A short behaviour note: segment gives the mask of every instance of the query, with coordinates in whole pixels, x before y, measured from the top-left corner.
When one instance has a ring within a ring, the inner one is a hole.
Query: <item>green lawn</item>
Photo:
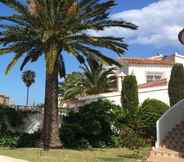
[[[96,149],[81,151],[83,150],[66,150],[68,149],[60,150],[54,150],[47,152],[45,152],[39,149],[16,149],[0,148],[0,155],[4,155],[21,159],[23,159],[27,160],[31,162],[145,162],[145,160],[149,150],[149,148],[145,148],[137,150],[131,151],[133,150],[123,149]]]

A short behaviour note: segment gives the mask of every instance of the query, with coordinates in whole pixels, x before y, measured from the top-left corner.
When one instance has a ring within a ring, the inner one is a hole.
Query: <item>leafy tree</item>
[[[1,23],[0,24],[0,54],[7,54],[13,52],[15,55],[7,68],[6,72],[7,74],[21,57],[25,57],[21,66],[21,71],[27,63],[36,61],[43,55],[45,60],[46,78],[45,101],[44,111],[43,138],[44,148],[57,148],[62,147],[59,137],[58,100],[58,73],[62,78],[65,74],[65,65],[63,57],[63,51],[74,56],[82,65],[85,61],[85,58],[92,57],[95,59],[99,59],[109,64],[115,64],[120,66],[116,61],[105,55],[100,51],[100,47],[109,49],[121,55],[125,51],[127,50],[127,46],[123,41],[122,37],[100,36],[98,37],[89,35],[86,31],[93,30],[101,31],[105,28],[112,27],[116,27],[132,29],[136,29],[137,26],[121,20],[113,20],[109,18],[110,10],[115,4],[115,0],[104,1],[100,0],[31,0],[26,1],[13,0],[1,0],[0,2],[16,11],[15,13],[9,16],[0,16]],[[4,23],[7,21],[11,23]]]
[[[172,69],[171,73],[170,82],[169,80],[168,90],[170,101],[170,105],[172,106],[176,104],[178,102],[184,98],[184,68],[182,64],[175,64]]]
[[[122,91],[121,100],[123,108],[129,111],[133,111],[137,108],[139,103],[138,94],[138,90],[136,78],[134,75],[128,75],[130,76],[125,76],[125,77],[122,83]]]
[[[28,105],[29,101],[29,89],[31,85],[35,82],[35,72],[34,72],[30,70],[26,71],[24,71],[22,77],[22,79],[25,84],[27,88],[27,94],[26,101],[26,105]]]

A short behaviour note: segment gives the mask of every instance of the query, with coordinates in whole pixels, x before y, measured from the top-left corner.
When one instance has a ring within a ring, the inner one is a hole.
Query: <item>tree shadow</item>
[[[139,161],[143,160],[143,157],[140,155],[138,155],[134,153],[131,154],[119,155],[118,155],[115,157],[102,157],[96,158],[99,160],[105,162],[127,162],[128,158],[129,159],[137,161],[135,160],[141,160]]]
[[[96,158],[99,160],[103,162],[126,162],[126,159],[125,159],[121,157],[99,157],[101,158]]]

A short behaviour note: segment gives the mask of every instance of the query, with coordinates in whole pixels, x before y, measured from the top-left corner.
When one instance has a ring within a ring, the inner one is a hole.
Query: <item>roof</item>
[[[121,64],[135,64],[139,65],[137,64],[145,65],[143,64],[156,65],[171,65],[174,63],[170,60],[166,59],[150,58],[137,58],[131,57],[133,58],[129,57],[131,58],[123,57],[121,57],[116,60]]]
[[[0,97],[7,98],[8,99],[10,97],[0,94]]]
[[[162,86],[166,86],[167,84],[167,79],[160,79],[162,80],[158,80],[151,82],[139,85],[138,87],[139,89],[150,88]]]

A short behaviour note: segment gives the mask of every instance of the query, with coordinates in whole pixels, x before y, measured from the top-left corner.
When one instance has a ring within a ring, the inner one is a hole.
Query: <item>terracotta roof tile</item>
[[[163,80],[159,80],[147,83],[139,85],[138,88],[140,89],[149,88],[162,86],[166,86],[167,84],[167,79],[161,79]]]
[[[122,58],[118,58],[117,61],[121,64],[143,64],[158,65],[172,65],[172,61],[168,60],[153,59],[149,58],[128,58],[120,57]]]

